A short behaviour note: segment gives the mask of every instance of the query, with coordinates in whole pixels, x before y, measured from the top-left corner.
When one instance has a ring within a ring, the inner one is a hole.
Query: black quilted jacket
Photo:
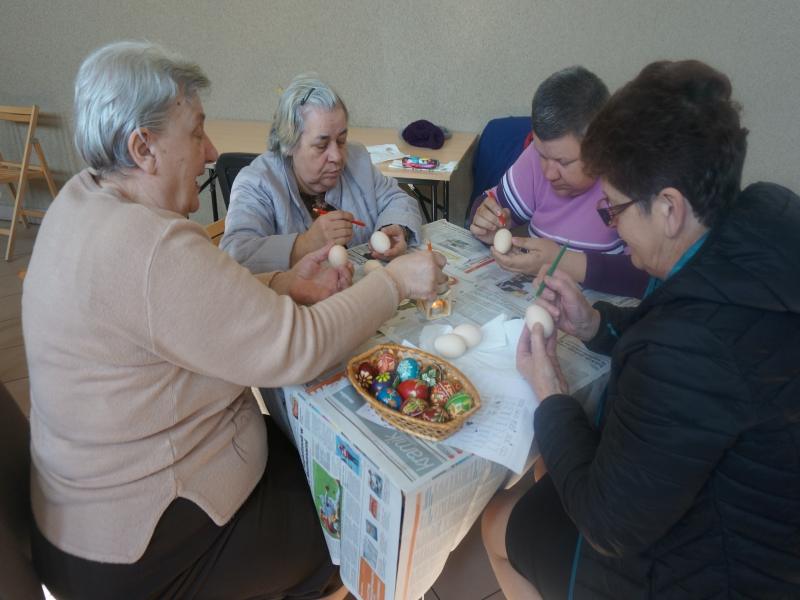
[[[743,191],[732,213],[712,231],[698,254],[635,309],[622,309],[598,302],[604,323],[589,348],[612,354],[610,381],[599,429],[589,422],[576,401],[567,395],[548,398],[535,413],[535,435],[566,510],[582,534],[574,586],[574,598],[753,598],[800,598],[800,198],[778,185],[759,183]]]

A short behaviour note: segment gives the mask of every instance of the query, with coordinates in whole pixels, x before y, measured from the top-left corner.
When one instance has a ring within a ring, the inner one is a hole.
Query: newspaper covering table
[[[369,413],[369,407],[347,380],[342,364],[306,385],[284,388],[282,417],[288,422],[304,466],[333,562],[340,565],[342,582],[361,600],[402,600],[419,598],[430,588],[443,569],[448,556],[473,525],[493,494],[508,480],[510,472],[507,466],[444,442],[428,442],[386,426]],[[531,276],[510,274],[497,266],[485,246],[464,229],[442,220],[424,226],[424,237],[449,260],[445,271],[455,280],[452,287],[453,313],[434,323],[452,325],[469,322],[482,326],[502,313],[510,318],[521,318],[532,297]],[[608,359],[587,351],[577,339],[561,335],[558,352],[571,391],[590,408],[604,386],[608,370]],[[430,322],[409,302],[362,347],[359,352],[386,341],[419,344],[421,333]],[[480,392],[483,406],[479,412],[503,411],[504,402],[487,403],[489,388],[475,381],[476,374],[467,373]],[[369,257],[368,247],[350,249],[350,258],[356,265],[356,277],[362,276],[361,266]],[[500,445],[519,443],[519,431],[507,441],[494,430],[477,438],[500,437]],[[518,414],[489,415],[509,424],[520,418]],[[523,406],[534,406],[533,398],[527,397]],[[525,453],[532,447],[528,437]]]

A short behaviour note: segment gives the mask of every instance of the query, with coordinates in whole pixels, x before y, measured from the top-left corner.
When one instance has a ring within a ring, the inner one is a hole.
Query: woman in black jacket
[[[562,331],[579,337],[590,349],[612,355],[609,385],[597,418],[589,421],[561,378],[553,336],[545,341],[539,325],[519,339],[517,366],[542,402],[535,414],[535,433],[548,474],[517,502],[501,495],[488,507],[483,523],[485,544],[507,597],[590,598],[800,598],[800,198],[780,185],[758,183],[739,191],[747,138],[726,76],[697,61],[652,63],[615,95],[593,121],[582,144],[582,160],[602,180],[607,197],[597,212],[630,246],[634,263],[652,276],[648,292],[638,308],[620,308],[602,302],[590,307],[574,283],[560,271],[545,279],[547,289],[540,300]]]

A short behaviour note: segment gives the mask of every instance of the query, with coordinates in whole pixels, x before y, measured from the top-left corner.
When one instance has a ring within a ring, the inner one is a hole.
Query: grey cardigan
[[[254,273],[289,269],[290,256],[297,235],[310,227],[312,219],[301,199],[290,159],[268,151],[258,157],[238,174],[231,191],[230,206],[226,218],[225,233],[220,246],[238,262]],[[408,245],[419,245],[421,238],[421,214],[416,200],[401,190],[396,181],[383,175],[371,162],[365,146],[348,142],[346,166],[336,186],[326,193],[325,201],[336,208],[352,212],[356,218],[366,223],[366,227],[354,226],[354,235],[349,245],[365,244],[373,232],[387,225],[396,224],[408,227],[413,233]]]

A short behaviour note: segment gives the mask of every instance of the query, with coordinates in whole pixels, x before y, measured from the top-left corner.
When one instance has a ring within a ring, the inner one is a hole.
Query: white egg
[[[381,254],[385,253],[391,247],[391,243],[389,238],[384,232],[380,231],[375,231],[370,238],[370,245],[372,249]]]
[[[552,335],[554,328],[554,322],[552,316],[542,307],[533,303],[526,309],[525,322],[528,328],[532,330],[535,323],[541,323],[545,337]]]
[[[348,257],[347,250],[343,246],[339,245],[335,245],[330,248],[328,255],[328,261],[331,266],[337,267],[344,266],[348,261]]]
[[[512,234],[508,229],[502,228],[496,231],[493,242],[494,249],[502,254],[506,254],[510,249],[512,245]]]
[[[460,336],[453,333],[441,335],[434,339],[434,348],[440,355],[446,358],[457,358],[463,355],[467,349],[466,341]]]
[[[367,274],[375,270],[383,268],[383,266],[381,262],[377,260],[372,259],[365,262],[363,266],[364,273]]]
[[[480,328],[470,323],[463,323],[454,328],[453,333],[462,337],[465,341],[468,348],[472,348],[478,345],[482,339],[482,332]]]

